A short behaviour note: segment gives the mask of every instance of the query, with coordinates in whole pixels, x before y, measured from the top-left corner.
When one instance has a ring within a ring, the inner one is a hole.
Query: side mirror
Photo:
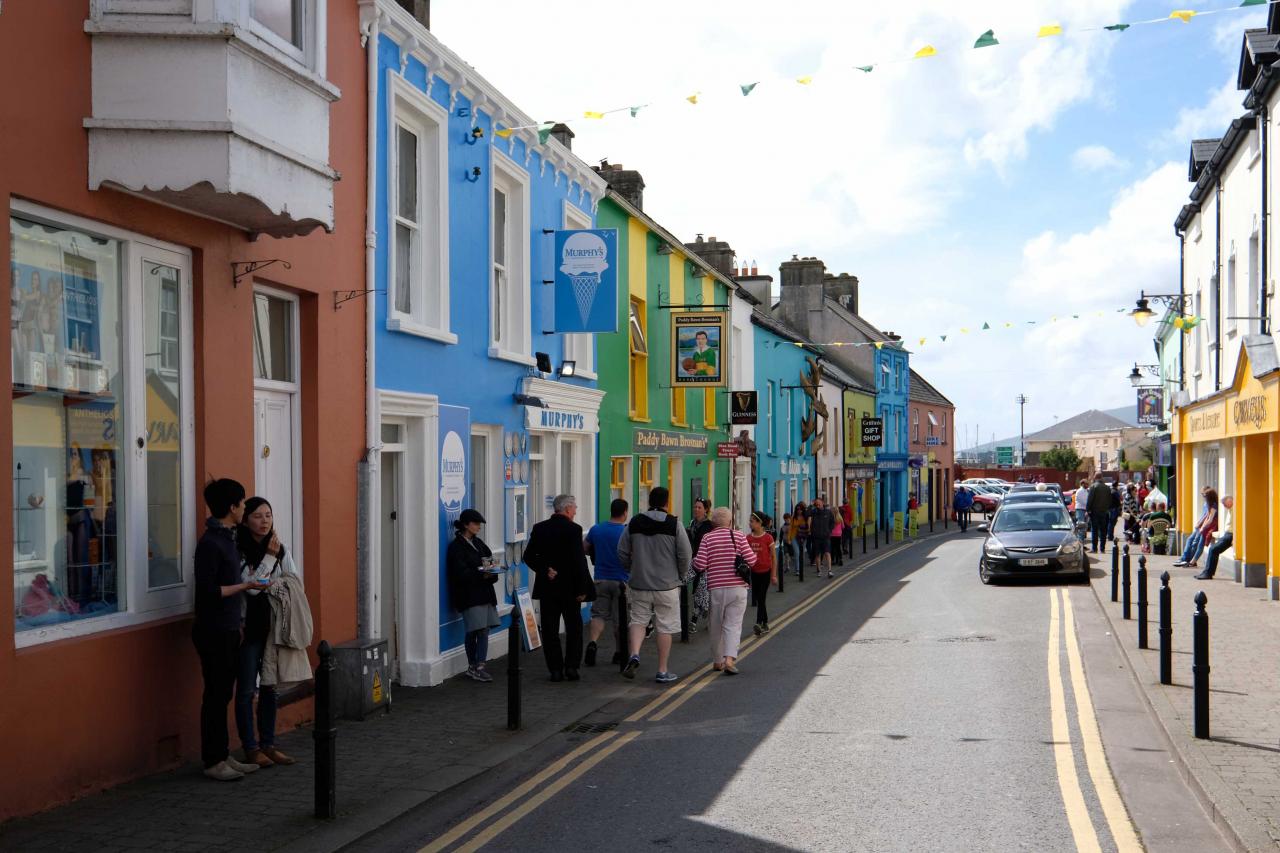
[[[982,522],[977,525],[977,529],[982,532],[985,532],[989,531],[990,525],[986,522]]]

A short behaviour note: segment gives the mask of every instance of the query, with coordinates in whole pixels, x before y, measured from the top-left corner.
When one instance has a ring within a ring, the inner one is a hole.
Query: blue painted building
[[[875,378],[877,415],[883,420],[884,445],[877,450],[879,522],[883,528],[891,529],[895,513],[906,513],[909,494],[908,469],[909,451],[907,425],[908,400],[910,387],[909,370],[909,354],[898,342],[882,341],[867,349],[874,351],[873,365]]]
[[[816,472],[814,456],[802,453],[801,424],[807,410],[807,397],[799,387],[807,366],[806,359],[820,355],[820,351],[782,323],[759,310],[752,312],[755,386],[759,393],[759,414],[754,438],[757,450],[757,505],[772,515],[780,523],[784,513],[790,512],[800,500],[808,503],[815,495]]]
[[[370,43],[370,277],[366,288],[372,382],[369,427],[375,449],[366,463],[366,544],[360,581],[362,635],[389,639],[393,678],[406,685],[434,684],[466,668],[461,617],[450,607],[442,557],[453,535],[452,523],[464,507],[476,507],[488,521],[481,537],[510,569],[511,581],[497,586],[505,623],[513,587],[528,586],[522,547],[531,524],[548,516],[553,495],[570,492],[578,497],[580,524],[592,524],[600,391],[595,388],[593,336],[549,334],[552,324],[553,238],[556,229],[591,227],[605,182],[569,151],[567,129],[540,127],[393,0],[361,0],[362,34]],[[494,631],[490,655],[506,653],[505,632]]]

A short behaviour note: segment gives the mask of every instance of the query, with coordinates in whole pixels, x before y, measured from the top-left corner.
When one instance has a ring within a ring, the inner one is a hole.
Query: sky
[[[698,0],[604,3],[593,0],[439,0],[432,4],[432,32],[536,120],[566,121],[576,134],[572,150],[589,164],[605,159],[643,173],[645,211],[683,240],[713,234],[769,275],[793,255],[821,257],[830,271],[859,277],[861,314],[880,328],[902,334],[915,369],[956,404],[957,446],[1018,434],[1018,394],[1025,394],[1027,433],[1083,411],[1135,404],[1127,374],[1134,363],[1156,362],[1151,335],[1118,309],[1131,309],[1139,292],[1177,292],[1178,246],[1172,221],[1188,198],[1187,163],[1191,138],[1219,136],[1244,110],[1235,82],[1244,28],[1265,25],[1266,6],[1114,31],[1081,32],[1084,28],[1167,17],[1174,8],[1205,11],[1236,6],[1240,0],[1200,0],[1183,5],[1147,0],[918,0],[876,3],[823,0]],[[590,120],[582,113],[639,105],[644,109]],[[974,51],[973,42],[991,28],[1000,45]],[[1062,37],[1035,38],[1040,26],[1057,23]],[[938,55],[911,59],[927,43]],[[746,97],[738,86],[759,82]]]

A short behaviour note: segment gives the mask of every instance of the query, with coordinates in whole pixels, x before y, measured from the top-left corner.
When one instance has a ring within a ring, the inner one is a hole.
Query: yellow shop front
[[[1214,488],[1221,498],[1231,494],[1235,502],[1231,525],[1233,545],[1224,552],[1220,569],[1224,574],[1233,569],[1236,580],[1250,587],[1269,587],[1271,599],[1280,599],[1280,378],[1274,341],[1268,336],[1251,336],[1243,345],[1232,385],[1211,396],[1178,409],[1172,426],[1180,473],[1176,495],[1177,529],[1185,536],[1195,527],[1203,502],[1199,492],[1206,486]]]

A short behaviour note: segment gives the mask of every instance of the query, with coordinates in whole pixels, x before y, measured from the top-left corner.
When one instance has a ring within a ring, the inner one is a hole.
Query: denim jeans
[[[257,682],[265,650],[265,640],[251,641],[247,640],[240,646],[235,702],[235,720],[242,746],[246,750],[261,748],[265,749],[273,746],[277,711],[277,695],[275,686],[262,685],[259,689]],[[257,732],[262,740],[255,739],[253,699],[256,691],[258,697],[257,708]]]
[[[1182,555],[1181,561],[1185,563],[1194,562],[1198,560],[1204,548],[1204,538],[1200,532],[1196,531],[1188,539]]]
[[[485,628],[466,633],[464,643],[467,658],[469,666],[473,668],[486,663],[490,629]]]
[[[1222,534],[1214,543],[1207,548],[1207,553],[1204,573],[1211,577],[1215,574],[1221,553],[1231,546],[1233,541],[1233,536],[1231,532],[1227,531]]]
[[[1111,517],[1109,512],[1102,513],[1090,513],[1091,531],[1091,544],[1092,550],[1097,551],[1100,544],[1103,551],[1105,552],[1107,542],[1110,537],[1108,525]]]

